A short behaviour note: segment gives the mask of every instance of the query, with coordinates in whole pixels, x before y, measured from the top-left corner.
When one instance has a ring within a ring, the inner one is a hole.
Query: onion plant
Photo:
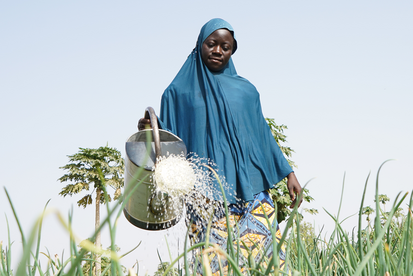
[[[183,252],[164,270],[163,275],[171,275],[173,267],[181,261],[185,264],[178,273],[182,275],[199,275],[196,268],[199,261],[204,275],[212,275],[208,255],[215,254],[228,263],[228,270],[225,275],[286,275],[285,271],[279,270],[278,253],[284,243],[286,247],[286,263],[292,275],[354,275],[358,276],[379,275],[383,276],[394,275],[413,275],[413,224],[412,220],[413,196],[409,196],[407,215],[400,221],[395,222],[395,214],[406,199],[408,194],[398,194],[390,211],[386,214],[381,210],[379,202],[379,176],[382,165],[378,171],[375,184],[376,188],[375,196],[376,200],[374,225],[363,228],[362,219],[368,177],[366,181],[358,215],[358,225],[351,234],[342,227],[343,220],[327,211],[336,226],[329,237],[314,234],[311,240],[303,239],[301,218],[296,206],[287,222],[281,240],[278,244],[275,237],[276,225],[271,225],[263,209],[268,224],[271,228],[274,243],[270,245],[274,253],[268,258],[266,252],[270,248],[260,248],[260,258],[256,260],[246,245],[235,235],[230,226],[228,230],[228,246],[223,249],[207,240],[190,246],[185,239]],[[118,254],[115,247],[116,229],[116,220],[121,216],[123,208],[137,187],[144,179],[124,193],[122,203],[111,208],[107,207],[107,216],[102,222],[100,227],[109,226],[111,245],[109,250],[103,250],[95,247],[93,243],[96,233],[88,240],[80,243],[80,250],[71,225],[73,217],[70,212],[67,219],[58,211],[45,209],[28,235],[23,231],[10,196],[5,188],[5,191],[18,226],[23,248],[23,253],[16,269],[11,268],[12,244],[9,230],[6,244],[0,243],[0,276],[13,275],[21,276],[79,275],[84,275],[82,267],[86,261],[92,266],[96,261],[89,252],[96,254],[105,254],[110,260],[110,265],[104,268],[101,275],[137,275],[131,268],[125,271],[120,264],[123,256]],[[47,252],[39,252],[43,219],[50,214],[55,214],[67,231],[71,246],[69,256],[61,260],[53,257]],[[227,202],[223,192],[223,198],[227,224],[230,225]],[[248,255],[246,259],[240,252],[241,245],[247,248]],[[43,268],[40,258],[46,255],[47,265]],[[206,232],[210,233],[211,219]],[[91,268],[87,275],[92,275]],[[7,230],[9,223],[6,217]],[[140,179],[137,174],[134,179]],[[190,255],[196,256],[191,260]],[[236,223],[233,227],[238,227]]]

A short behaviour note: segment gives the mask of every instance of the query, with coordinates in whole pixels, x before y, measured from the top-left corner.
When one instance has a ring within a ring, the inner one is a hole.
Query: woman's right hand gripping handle
[[[147,128],[149,129],[153,128],[151,126],[151,120],[148,118],[141,118],[138,122],[138,129],[139,131],[143,130]]]
[[[152,129],[152,123],[156,123],[155,127],[155,129],[157,125],[159,130],[161,128],[159,124],[158,119],[153,108],[151,107],[147,107],[147,108],[145,111],[144,118],[141,118],[138,122],[138,130],[140,131],[146,129]],[[153,120],[157,122],[151,122],[151,117],[152,119]],[[157,131],[156,128],[155,130]]]

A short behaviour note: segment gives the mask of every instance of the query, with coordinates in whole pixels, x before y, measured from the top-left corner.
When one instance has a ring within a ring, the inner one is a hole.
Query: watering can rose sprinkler
[[[131,190],[140,182],[139,186],[134,191],[127,202],[123,211],[125,216],[130,223],[140,228],[148,230],[161,230],[166,229],[178,223],[183,214],[183,202],[182,198],[167,193],[167,192],[159,190],[154,182],[154,167],[156,169],[160,159],[176,155],[182,156],[186,156],[187,152],[184,142],[177,136],[165,130],[159,129],[156,116],[152,107],[148,107],[145,112],[145,118],[150,119],[152,128],[139,131],[131,136],[126,142],[125,175],[125,189],[126,193]]]

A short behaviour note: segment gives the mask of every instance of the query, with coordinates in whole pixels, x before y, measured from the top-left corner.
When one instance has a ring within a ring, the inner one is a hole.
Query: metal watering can
[[[186,155],[187,151],[184,142],[177,136],[167,131],[158,128],[157,118],[152,107],[148,107],[145,112],[145,118],[150,118],[152,129],[142,130],[132,135],[126,142],[125,175],[125,192],[128,193],[138,182],[142,182],[133,193],[127,202],[123,211],[125,216],[130,223],[140,228],[148,230],[161,230],[166,229],[178,223],[183,213],[183,203],[182,199],[173,199],[168,194],[161,192],[157,192],[155,186],[152,182],[153,168],[156,163],[158,157],[173,154],[178,155],[182,154]],[[143,170],[137,179],[136,175],[139,170]]]

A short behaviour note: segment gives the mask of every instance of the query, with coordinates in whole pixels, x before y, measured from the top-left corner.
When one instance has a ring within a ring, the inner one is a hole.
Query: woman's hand
[[[287,177],[287,187],[289,191],[290,197],[292,201],[292,203],[290,206],[290,208],[294,208],[294,207],[296,204],[297,198],[300,194],[302,190],[302,189],[293,171]],[[298,202],[298,207],[300,206],[302,202],[302,197],[299,203]]]
[[[151,125],[151,120],[146,118],[141,118],[138,122],[138,129],[139,131],[143,130],[147,128],[152,128]]]

